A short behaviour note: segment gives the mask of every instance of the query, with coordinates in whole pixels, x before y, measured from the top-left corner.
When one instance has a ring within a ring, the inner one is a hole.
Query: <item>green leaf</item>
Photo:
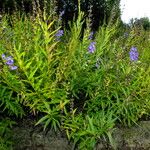
[[[47,119],[46,123],[45,121],[44,130],[45,130],[52,120],[49,118],[50,119]]]
[[[43,117],[35,124],[35,126],[45,122],[48,118],[49,120],[49,116],[47,115]]]

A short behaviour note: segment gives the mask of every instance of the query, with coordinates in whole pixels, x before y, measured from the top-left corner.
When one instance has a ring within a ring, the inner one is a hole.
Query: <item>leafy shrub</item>
[[[9,18],[12,26],[9,25],[6,15],[0,25],[0,38],[2,39],[0,43],[1,65],[0,77],[1,85],[1,95],[0,99],[1,107],[8,110],[9,113],[20,117],[24,114],[21,106],[26,107],[36,115],[41,113],[41,117],[37,124],[43,123],[45,130],[49,125],[56,130],[59,128],[64,128],[69,140],[73,139],[80,149],[93,149],[98,139],[107,136],[112,146],[115,147],[111,135],[116,123],[120,122],[124,125],[130,126],[141,118],[143,114],[148,115],[150,111],[149,92],[150,87],[149,50],[149,44],[148,35],[145,40],[141,35],[144,35],[143,31],[138,32],[134,29],[126,36],[122,36],[116,37],[118,26],[118,21],[114,24],[110,23],[99,28],[99,31],[94,34],[90,32],[90,26],[87,27],[83,35],[83,39],[80,38],[82,29],[84,14],[80,11],[77,19],[70,23],[70,30],[63,30],[60,25],[61,20],[56,17],[56,20],[53,20],[53,14],[48,18],[46,12],[42,13],[38,13],[36,17],[32,16],[29,17],[16,15]]]

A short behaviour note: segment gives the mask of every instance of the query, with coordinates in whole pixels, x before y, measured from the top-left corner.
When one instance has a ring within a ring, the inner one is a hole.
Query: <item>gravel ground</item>
[[[74,150],[73,145],[73,144],[68,142],[67,137],[66,139],[65,134],[59,131],[57,133],[53,132],[55,131],[49,130],[46,132],[44,132],[41,126],[34,127],[34,121],[30,119],[26,119],[21,122],[15,127],[13,129],[14,133],[13,138],[15,143],[14,146],[14,150]],[[113,137],[114,142],[117,150],[150,150],[150,121],[143,121],[139,122],[139,125],[136,125],[130,128],[117,128],[114,130]],[[110,145],[109,145],[107,141],[101,141],[103,140],[99,141],[98,142],[98,143],[94,149],[95,150],[110,150],[112,149]]]

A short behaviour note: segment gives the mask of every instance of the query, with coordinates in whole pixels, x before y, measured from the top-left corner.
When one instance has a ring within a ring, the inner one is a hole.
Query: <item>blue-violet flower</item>
[[[60,12],[59,16],[60,18],[64,15],[65,11],[64,10]]]
[[[7,65],[13,65],[14,64],[14,60],[12,59],[8,59],[6,62]]]
[[[64,32],[63,30],[58,30],[58,32],[54,35],[59,38],[59,37],[63,36]]]
[[[1,57],[3,58],[1,59],[6,59],[6,55],[4,54],[3,53]]]
[[[15,66],[14,65],[14,61],[12,57],[13,56],[8,56],[7,58],[5,54],[2,54],[1,58],[2,56],[2,58],[5,62],[5,64],[9,66],[10,70],[15,70],[19,67]]]
[[[95,46],[96,42],[91,42],[88,48],[89,53],[94,53],[94,52],[96,48]]]
[[[10,66],[10,70],[15,70],[19,67],[16,66]]]
[[[93,31],[92,31],[89,36],[88,39],[91,40],[93,39],[94,33]]]
[[[139,54],[136,47],[132,47],[130,50],[129,54],[130,56],[130,60],[133,61],[137,61],[139,56]]]

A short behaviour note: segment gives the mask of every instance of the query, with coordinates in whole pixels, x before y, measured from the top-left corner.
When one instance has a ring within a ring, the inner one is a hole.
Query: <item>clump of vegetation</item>
[[[119,20],[114,25],[110,22],[101,26],[97,32],[92,33],[87,19],[87,27],[81,40],[81,35],[83,23],[84,13],[79,10],[78,17],[70,26],[70,30],[61,27],[61,21],[60,16],[48,16],[46,11],[37,13],[37,16],[31,16],[15,14],[10,16],[6,15],[3,16],[0,24],[0,56],[0,107],[2,111],[3,121],[0,122],[0,127],[4,123],[6,127],[10,127],[15,122],[5,122],[8,116],[22,117],[27,114],[26,109],[37,116],[42,116],[36,124],[43,124],[45,130],[49,126],[56,131],[61,128],[65,129],[68,139],[74,141],[75,145],[82,149],[93,149],[99,138],[107,137],[114,148],[116,148],[111,135],[117,123],[124,125],[130,126],[135,123],[144,115],[149,115],[150,111],[150,101],[149,97],[150,85],[150,73],[149,64],[150,58],[149,56],[150,42],[147,31],[137,31],[135,27],[128,29],[125,34],[119,33]],[[11,146],[4,140],[6,136],[4,132],[1,135],[2,142],[6,146]]]

